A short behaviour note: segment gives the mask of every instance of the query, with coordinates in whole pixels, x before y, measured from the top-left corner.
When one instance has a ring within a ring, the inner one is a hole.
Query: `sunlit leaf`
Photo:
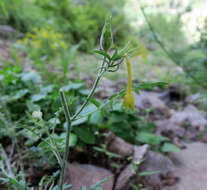
[[[166,142],[166,144],[165,142],[161,148],[161,151],[164,152],[180,152],[180,149],[175,145],[171,143]]]

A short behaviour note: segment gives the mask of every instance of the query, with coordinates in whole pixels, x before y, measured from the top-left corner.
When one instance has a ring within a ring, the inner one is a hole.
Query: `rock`
[[[0,40],[0,62],[5,60],[8,61],[12,61],[12,58],[10,52],[10,46],[9,42],[2,40]]]
[[[172,123],[183,124],[184,122],[188,122],[192,127],[196,128],[204,129],[207,124],[207,121],[203,113],[196,108],[196,107],[192,105],[188,105],[183,111],[175,113],[171,118],[170,120]]]
[[[156,132],[157,134],[165,136],[171,139],[173,139],[175,137],[182,137],[184,135],[185,131],[185,129],[178,124],[173,122],[169,119],[164,119],[166,120],[160,120],[155,123],[156,125]]]
[[[156,133],[169,137],[172,141],[174,137],[179,137],[186,136],[191,139],[196,139],[199,134],[206,129],[207,125],[207,119],[205,118],[205,114],[197,109],[196,107],[192,105],[188,105],[183,111],[176,112],[172,115],[170,119],[161,120],[156,122]]]
[[[112,133],[111,133],[108,139],[109,139],[109,143],[108,148],[109,151],[120,155],[124,157],[125,157],[129,156],[133,154],[133,145],[130,144],[126,142],[122,139],[116,136]]]
[[[161,190],[179,190],[177,185],[173,186],[170,186],[162,187]]]
[[[146,144],[142,146],[134,146],[134,150],[133,159],[134,162],[141,162],[144,157],[148,152],[150,147],[148,146],[150,145]]]
[[[165,108],[165,103],[161,100],[158,98],[158,96],[153,93],[146,91],[140,90],[140,94],[139,95],[135,93],[133,93],[133,95],[135,99],[135,106],[139,108],[140,109],[146,109],[152,107],[156,109],[160,109],[161,107],[161,109]]]
[[[206,144],[198,142],[195,142],[197,143],[188,144],[186,149],[185,149],[178,153],[171,153],[171,157],[174,162],[176,166],[176,175],[181,178],[178,184],[178,190],[206,190],[207,184],[207,160],[206,162],[207,154],[207,148]]]
[[[89,187],[104,179],[107,177],[114,175],[109,171],[103,168],[98,167],[90,165],[84,164],[79,164],[75,163],[77,164],[67,164],[65,175],[65,183],[70,184],[72,184],[72,190],[81,190],[82,186],[86,186],[87,189],[91,188]],[[109,180],[101,185],[99,186],[105,190],[112,190],[114,181],[114,177],[111,177]],[[71,190],[70,188],[67,190]]]
[[[187,97],[186,97],[185,101],[187,104],[192,103],[190,104],[195,103],[199,102],[200,98],[201,100],[201,94],[200,93],[196,93],[196,94],[191,95]]]
[[[204,114],[200,111],[194,106],[192,105],[188,105],[183,111],[175,113],[170,119],[169,122],[172,123],[176,124],[182,127],[185,127],[186,131],[186,136],[187,136],[191,139],[195,139],[197,135],[198,135],[203,131],[204,131],[207,126],[207,121]]]
[[[0,35],[12,36],[13,35],[16,33],[16,30],[10,26],[4,25],[0,25]]]
[[[23,34],[22,33],[18,33],[15,29],[10,26],[4,25],[0,25],[0,36],[6,37],[6,38],[15,36],[16,34],[16,37],[23,37]]]
[[[128,164],[120,174],[117,179],[115,187],[115,190],[126,190],[130,189],[130,188],[129,184],[133,177],[136,177],[136,173],[133,173],[131,169],[131,164]],[[149,145],[144,145],[142,146],[134,146],[133,162],[135,162],[137,163],[142,161],[147,153],[149,149]]]
[[[164,119],[166,120],[160,120],[156,122],[155,121],[156,127],[156,134],[159,135],[167,137],[177,146],[181,148],[185,148],[182,137],[185,135],[185,128],[180,126],[180,125],[172,123],[169,119]]]
[[[142,172],[146,172],[159,171],[159,173],[156,173],[152,175],[146,176],[141,177],[141,182],[142,180],[143,185],[151,190],[159,190],[162,186],[162,179],[169,178],[175,171],[175,167],[172,161],[167,157],[161,154],[150,151],[149,151],[143,163],[141,166],[139,171]]]
[[[207,134],[206,134],[201,138],[202,142],[207,143]]]
[[[172,140],[174,144],[178,147],[182,149],[186,148],[185,142],[184,142],[182,138],[174,137]]]
[[[122,81],[119,81],[115,82],[110,80],[106,78],[102,78],[102,79],[99,83],[97,91],[96,89],[96,94],[98,94],[98,98],[99,97],[103,99],[107,98],[113,94],[114,93],[120,90],[121,90],[122,86]]]
[[[155,110],[155,114],[165,115],[165,116],[169,117],[170,111],[169,113],[169,109],[165,104],[165,102],[158,98],[160,97],[155,93],[146,91],[144,91],[140,90],[140,94],[133,93],[133,94],[135,101],[135,107],[142,110],[145,109],[153,108]]]

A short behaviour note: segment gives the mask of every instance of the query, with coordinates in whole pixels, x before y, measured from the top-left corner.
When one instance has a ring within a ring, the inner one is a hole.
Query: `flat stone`
[[[173,163],[168,157],[163,155],[159,153],[154,153],[156,152],[149,151],[147,154],[145,159],[143,163],[140,168],[139,172],[157,172],[152,175],[146,176],[141,177],[141,180],[144,186],[151,190],[160,190],[162,186],[162,181],[161,176],[166,178],[170,176],[170,174],[175,172],[175,167]]]
[[[135,176],[136,178],[136,171],[134,174],[131,169],[131,164],[130,164],[128,165],[127,165],[118,177],[116,183],[115,190],[126,190],[130,189],[130,186],[129,186],[131,179],[132,181]],[[134,146],[134,149],[133,162],[141,162],[143,160],[149,149],[149,145],[145,145],[141,146]]]
[[[180,125],[184,123],[184,122],[188,122],[192,127],[197,128],[195,127],[204,129],[207,124],[207,121],[203,112],[199,111],[196,107],[192,105],[188,105],[184,110],[176,113],[171,117],[170,122],[175,123]]]
[[[72,184],[72,190],[81,190],[82,186],[84,186],[88,189],[90,189],[90,187],[98,182],[105,179],[106,177],[110,177],[110,179],[101,185],[99,186],[104,190],[112,190],[114,181],[114,178],[112,173],[106,169],[91,165],[74,163],[75,164],[67,164],[65,175],[65,183],[70,184]],[[71,188],[66,189],[69,190],[71,190]]]
[[[159,114],[163,116],[164,115],[168,117],[169,117],[170,111],[169,113],[169,108],[166,106],[164,101],[160,99],[157,93],[146,91],[140,90],[140,91],[139,95],[135,93],[133,93],[133,94],[135,101],[135,107],[141,110],[146,109],[153,108],[155,110],[155,114],[159,115]]]
[[[116,136],[112,133],[111,133],[109,137],[110,141],[108,146],[108,150],[111,152],[118,154],[124,157],[125,157],[129,156],[133,154],[133,145],[130,144],[126,142],[122,139]]]
[[[177,188],[180,188],[176,185],[172,186],[170,186],[162,187],[161,190],[180,190]],[[183,190],[184,190],[184,189],[183,188]]]
[[[195,143],[189,144],[188,144],[186,149],[185,149],[178,153],[171,153],[171,158],[173,159],[176,166],[176,174],[179,178],[180,176],[180,181],[178,184],[178,190],[206,190],[207,188],[207,148],[206,144],[198,142]]]
[[[203,142],[207,143],[207,134],[206,134],[201,138],[202,142]]]
[[[177,137],[181,137],[185,134],[185,130],[182,126],[177,123],[172,122],[170,119],[166,119],[164,120],[160,120],[156,121],[156,130],[157,134],[166,136],[170,138],[171,139],[172,139],[176,136]]]
[[[156,122],[156,131],[157,133],[168,137],[174,142],[173,138],[175,137],[179,137],[186,136],[190,139],[195,140],[199,134],[205,130],[207,126],[207,120],[205,115],[207,115],[205,113],[199,110],[194,106],[192,105],[187,105],[189,106],[185,107],[183,111],[179,111],[174,113],[169,119],[160,120]]]
[[[9,36],[11,36],[15,34],[16,32],[16,30],[10,26],[4,25],[0,25],[0,35]]]
[[[96,91],[96,95],[100,98],[102,99],[109,98],[112,94],[117,92],[118,91],[122,89],[122,84],[123,86],[124,81],[120,80],[118,80],[115,82],[104,77],[103,77],[101,81],[99,83],[98,87]]]
[[[133,95],[135,99],[135,106],[136,106],[141,109],[144,109],[152,107],[156,109],[160,109],[161,107],[161,109],[166,107],[164,102],[158,98],[159,97],[152,92],[144,91],[140,90],[140,94],[139,95],[135,93],[133,93]]]
[[[191,95],[187,97],[186,96],[185,102],[189,104],[189,103],[193,104],[191,103],[198,103],[201,99],[201,94],[200,93],[196,93],[196,94]]]

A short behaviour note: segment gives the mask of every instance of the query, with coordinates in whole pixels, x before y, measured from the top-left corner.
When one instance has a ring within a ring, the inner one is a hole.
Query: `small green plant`
[[[136,185],[131,183],[128,185],[131,185],[129,186],[133,188],[131,189],[138,190],[146,190],[146,188],[144,188],[142,184],[140,184]]]
[[[34,145],[35,143],[40,142],[35,150],[40,150],[38,156],[47,157],[53,164],[55,157],[61,169],[60,176],[60,190],[64,189],[64,171],[69,152],[69,148],[75,145],[78,138],[85,143],[90,144],[94,144],[95,138],[90,128],[76,127],[74,126],[79,125],[88,120],[88,117],[94,113],[100,113],[99,111],[106,105],[110,103],[111,99],[102,105],[97,101],[95,101],[92,97],[102,76],[107,72],[116,72],[124,61],[125,58],[137,54],[138,49],[133,47],[128,44],[122,49],[116,48],[111,55],[111,47],[113,42],[112,38],[111,23],[111,18],[107,18],[106,23],[102,31],[101,40],[100,42],[102,49],[93,51],[104,57],[102,63],[99,68],[95,82],[90,92],[82,90],[83,84],[81,83],[72,83],[62,87],[60,90],[60,97],[64,110],[67,123],[63,126],[66,128],[66,133],[64,132],[57,134],[56,133],[58,129],[57,126],[63,124],[63,120],[61,117],[62,109],[57,112],[60,102],[56,91],[58,87],[56,84],[52,85],[43,86],[41,77],[36,73],[22,73],[20,65],[14,67],[12,62],[10,67],[5,67],[1,72],[2,95],[0,99],[5,111],[1,113],[0,126],[1,134],[13,138],[22,137],[26,138],[25,144],[28,148]],[[21,189],[27,189],[27,185],[24,177],[20,178],[13,178],[12,183]],[[79,104],[87,94],[87,96],[84,103],[76,110],[75,104]],[[70,113],[67,103],[65,93],[70,96]],[[9,176],[2,166],[3,174],[5,179]],[[11,126],[12,133],[7,130],[4,126]],[[94,124],[97,121],[90,117],[90,122]],[[20,187],[21,181],[24,181],[24,186]],[[24,167],[21,167],[20,171],[24,172]],[[16,176],[20,174],[14,172],[13,176]],[[39,39],[35,37],[32,37],[34,41]],[[75,127],[71,133],[71,126]],[[16,171],[15,167],[12,167],[12,171]],[[119,93],[111,98],[115,98]],[[54,118],[54,112],[56,112],[56,116]],[[129,82],[130,84],[131,77],[129,77]],[[28,111],[24,112],[26,107]],[[67,66],[64,70],[68,70]],[[54,157],[49,153],[53,153]],[[53,31],[50,36],[53,36]],[[3,182],[9,182],[7,180]]]
[[[67,123],[67,128],[65,146],[64,156],[62,162],[61,168],[60,183],[60,190],[62,190],[63,185],[64,181],[64,175],[66,162],[68,157],[69,149],[69,143],[71,131],[71,126],[72,122],[78,119],[81,113],[87,105],[89,102],[95,91],[97,87],[99,82],[104,74],[104,73],[109,72],[116,72],[119,68],[125,58],[136,53],[137,49],[137,48],[132,49],[129,45],[120,50],[116,49],[112,55],[112,56],[108,53],[111,48],[113,41],[112,33],[111,28],[111,17],[107,17],[106,20],[105,24],[103,28],[100,40],[100,45],[102,49],[100,50],[96,50],[95,53],[97,53],[103,56],[103,59],[102,64],[98,72],[96,79],[90,92],[88,96],[85,101],[79,109],[74,115],[71,115],[64,92],[61,88],[60,90],[60,94],[62,105],[64,109],[65,116]],[[131,100],[133,100],[133,97],[130,90],[130,101],[128,101],[128,96],[126,95],[124,102],[124,106],[128,107],[132,108],[132,110],[134,105],[131,104]],[[128,89],[130,88],[131,90],[131,74],[129,71],[129,76]],[[128,59],[127,63],[128,69],[130,64]]]
[[[109,159],[114,158],[122,158],[122,156],[118,154],[116,154],[107,150],[107,145],[106,144],[102,144],[101,147],[94,147],[94,151],[95,149],[96,151],[104,153],[107,157],[108,156]]]

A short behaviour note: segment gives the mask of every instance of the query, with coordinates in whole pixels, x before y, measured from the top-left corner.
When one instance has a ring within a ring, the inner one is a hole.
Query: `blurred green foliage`
[[[187,40],[182,30],[182,24],[178,16],[174,15],[170,15],[170,14],[166,16],[166,15],[167,14],[159,12],[161,13],[151,14],[147,16],[151,24],[159,38],[163,42],[170,48],[172,48],[176,51],[177,51],[181,50],[187,46]],[[141,28],[140,26],[139,33],[141,34],[139,34],[141,39],[146,40],[146,43],[150,45],[153,50],[157,50],[157,45],[154,40],[154,37],[146,22],[145,21]]]
[[[82,50],[91,50],[97,44],[102,27],[105,21],[105,16],[110,14],[113,18],[113,22],[114,30],[116,34],[115,42],[120,43],[124,41],[127,36],[130,29],[130,25],[125,17],[123,7],[124,9],[125,1],[123,0],[118,0],[120,1],[112,0],[99,1],[93,0],[82,1],[64,0],[50,0],[52,1],[44,0],[30,0],[32,1],[24,0],[19,0],[15,1],[9,0],[2,0],[0,8],[0,24],[7,24],[12,26],[16,29],[22,32],[33,32],[34,28],[41,28],[51,26],[57,31],[63,34],[68,41],[75,44],[80,43],[78,42],[83,41],[83,45],[81,47]]]
[[[200,38],[198,42],[190,44],[188,39],[187,39],[186,35],[183,31],[183,24],[179,15],[170,14],[166,15],[165,13],[159,12],[155,14],[146,13],[142,7],[143,16],[144,14],[145,21],[140,30],[140,35],[143,40],[148,44],[149,49],[151,49],[153,55],[158,58],[153,60],[153,64],[158,64],[169,65],[169,61],[176,64],[177,66],[181,67],[184,72],[181,73],[181,75],[185,74],[184,75],[192,79],[196,84],[201,86],[202,88],[207,89],[206,80],[207,82],[206,55],[206,50],[207,48],[205,44],[206,38],[206,30],[200,31]],[[182,81],[184,82],[188,80]]]
[[[35,1],[18,0],[12,1],[14,0],[3,0],[1,1],[0,12],[0,24],[10,25],[14,27],[16,29],[22,32],[32,31],[33,27],[39,27],[45,23],[44,11],[33,2]]]

